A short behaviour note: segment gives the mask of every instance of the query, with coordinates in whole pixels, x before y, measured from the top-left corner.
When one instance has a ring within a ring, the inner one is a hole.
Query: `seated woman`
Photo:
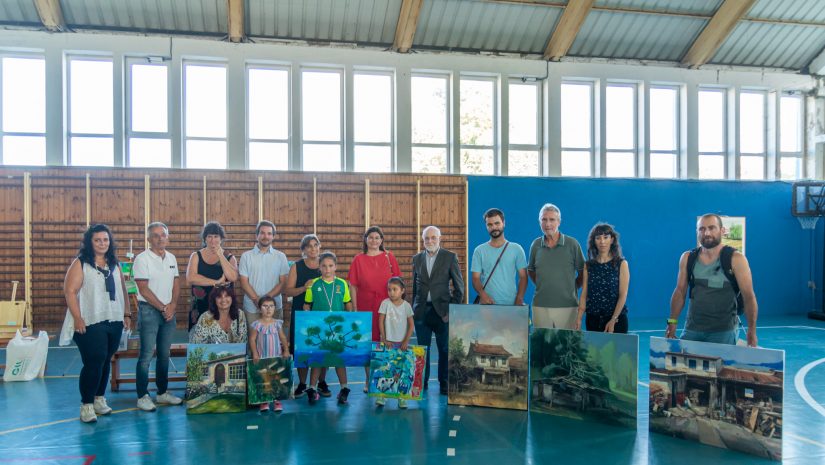
[[[244,314],[240,311],[233,291],[225,287],[215,287],[209,295],[208,300],[208,311],[202,314],[190,334],[189,342],[203,344],[242,343],[247,343],[247,328]]]

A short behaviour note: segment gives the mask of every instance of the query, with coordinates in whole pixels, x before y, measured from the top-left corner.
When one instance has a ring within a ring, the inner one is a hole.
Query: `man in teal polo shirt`
[[[471,272],[472,284],[479,296],[479,303],[487,305],[524,305],[523,299],[527,284],[526,260],[524,252],[520,244],[507,241],[504,235],[505,224],[504,219],[504,213],[498,208],[489,208],[483,216],[490,240],[476,247],[473,254],[471,264]]]
[[[578,290],[582,282],[582,272],[585,261],[580,244],[574,238],[560,233],[561,214],[559,208],[549,202],[540,209],[539,220],[543,235],[535,239],[531,245],[527,270],[536,287],[532,307],[534,327],[551,328],[574,329],[576,320],[578,301]]]

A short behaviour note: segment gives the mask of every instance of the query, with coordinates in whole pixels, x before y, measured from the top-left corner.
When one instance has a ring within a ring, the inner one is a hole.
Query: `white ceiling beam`
[[[567,54],[593,5],[595,0],[569,0],[556,27],[553,32],[545,51],[544,58],[553,61],[558,61]]]
[[[683,58],[681,63],[692,68],[696,68],[708,62],[718,50],[733,30],[739,20],[745,16],[756,0],[725,0],[720,6]]]
[[[246,39],[245,28],[245,17],[244,13],[245,5],[245,0],[227,0],[228,24],[228,37],[230,41],[236,43],[242,42]]]
[[[33,0],[36,9],[40,18],[41,22],[46,29],[52,32],[60,32],[68,30],[62,13],[62,9],[59,0]]]
[[[392,49],[401,53],[408,53],[412,46],[417,25],[423,5],[423,0],[403,0],[400,11],[393,44]]]

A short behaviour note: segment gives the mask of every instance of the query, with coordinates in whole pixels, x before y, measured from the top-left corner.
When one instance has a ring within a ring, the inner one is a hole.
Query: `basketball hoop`
[[[799,222],[803,230],[811,230],[815,229],[817,223],[820,217],[803,217],[799,216],[795,218],[799,221]]]

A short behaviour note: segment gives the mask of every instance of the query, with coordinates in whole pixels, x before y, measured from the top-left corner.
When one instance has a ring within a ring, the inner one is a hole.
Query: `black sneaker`
[[[318,382],[318,393],[323,397],[331,397],[331,392],[328,385],[324,380]]]
[[[349,388],[342,388],[337,397],[338,404],[341,405],[347,404],[347,401],[350,390]]]
[[[319,397],[319,396],[315,389],[311,388],[309,388],[305,391],[307,396],[309,405],[313,405],[318,401]]]
[[[294,398],[299,398],[306,394],[307,387],[305,383],[300,383],[297,387],[294,392]]]

